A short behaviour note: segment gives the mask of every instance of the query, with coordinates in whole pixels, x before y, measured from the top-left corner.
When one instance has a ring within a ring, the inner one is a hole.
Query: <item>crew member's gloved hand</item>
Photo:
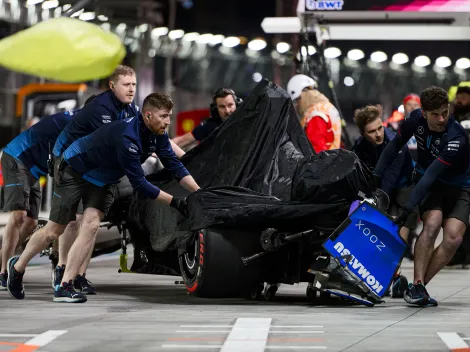
[[[407,208],[402,208],[395,219],[393,220],[396,225],[400,228],[404,225],[408,217],[412,212],[413,211]]]
[[[173,197],[171,202],[169,206],[179,211],[183,216],[188,217],[189,217],[188,205],[186,199],[186,198],[177,197]]]

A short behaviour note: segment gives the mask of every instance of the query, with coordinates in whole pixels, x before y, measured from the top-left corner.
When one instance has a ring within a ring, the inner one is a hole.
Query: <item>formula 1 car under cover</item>
[[[288,93],[270,81],[261,81],[230,118],[199,145],[187,153],[181,160],[203,189],[190,195],[164,170],[147,177],[150,181],[165,191],[176,196],[187,196],[189,217],[185,218],[172,209],[135,194],[130,209],[130,231],[136,254],[131,271],[144,272],[169,273],[182,276],[188,292],[200,297],[273,297],[280,283],[291,284],[309,281],[308,297],[316,297],[317,291],[335,294],[370,306],[381,301],[402,258],[406,244],[399,238],[397,228],[381,210],[386,197],[376,197],[372,175],[354,153],[344,150],[332,150],[316,155],[297,119],[293,105]],[[340,247],[349,241],[335,242],[348,227],[355,217],[375,230],[373,240],[378,240],[378,232],[389,236],[385,274],[378,280],[379,274],[364,276],[365,268],[359,273],[353,271],[363,266],[365,256]],[[351,203],[358,200],[362,202],[360,207],[350,214]],[[151,270],[164,267],[169,270]]]

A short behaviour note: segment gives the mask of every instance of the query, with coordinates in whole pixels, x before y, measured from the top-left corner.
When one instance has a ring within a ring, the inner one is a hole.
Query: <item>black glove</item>
[[[187,198],[173,197],[171,202],[169,206],[179,211],[183,216],[188,217],[189,217],[188,206],[186,199]]]
[[[396,225],[400,228],[404,225],[408,217],[412,212],[412,210],[406,208],[402,208],[399,212],[396,218],[393,220]]]

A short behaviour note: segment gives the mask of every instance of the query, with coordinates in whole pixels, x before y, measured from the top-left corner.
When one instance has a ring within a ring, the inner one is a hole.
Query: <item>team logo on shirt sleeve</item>
[[[424,132],[424,127],[423,126],[419,126],[417,130],[417,131],[419,134],[423,134]]]
[[[450,151],[458,151],[460,146],[460,141],[450,141],[447,146],[448,147],[447,150]]]

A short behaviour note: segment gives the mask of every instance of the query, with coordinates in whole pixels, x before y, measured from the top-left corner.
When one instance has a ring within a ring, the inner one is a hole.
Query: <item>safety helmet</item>
[[[310,77],[306,75],[302,74],[297,74],[290,79],[287,85],[287,90],[290,95],[292,100],[299,98],[303,89],[310,86],[314,87],[316,90],[318,87],[318,85],[316,81]]]

